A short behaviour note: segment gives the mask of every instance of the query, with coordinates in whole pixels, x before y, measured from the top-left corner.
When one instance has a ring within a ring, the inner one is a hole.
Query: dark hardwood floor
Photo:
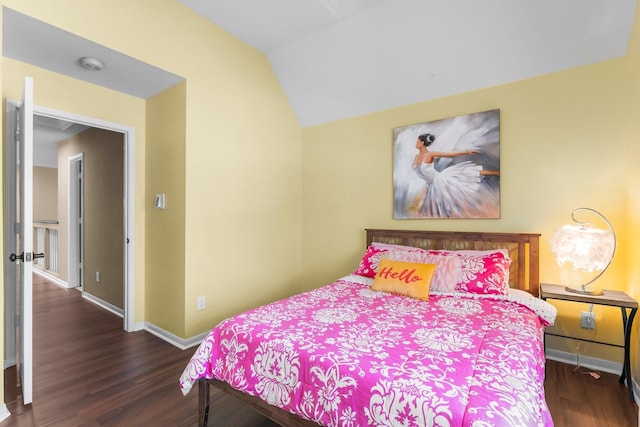
[[[21,403],[20,389],[16,387],[15,369],[5,370],[5,401],[12,416],[0,423],[0,427],[28,427],[161,426],[197,426],[198,396],[197,389],[183,397],[178,385],[178,379],[195,348],[182,351],[146,331],[130,333],[124,332],[121,318],[83,299],[79,291],[64,289],[34,274],[34,366],[33,403],[25,407]],[[274,426],[275,424],[248,410],[239,402],[212,390],[213,398],[220,416],[209,424],[215,426]]]
[[[575,366],[548,360],[546,366],[546,399],[554,420],[555,426],[560,427],[622,427],[638,427],[638,405],[629,401],[626,387],[619,383],[619,375],[600,373],[601,378],[597,379],[588,374],[589,370],[583,368],[574,371]]]
[[[36,427],[158,426],[177,427],[197,425],[197,389],[184,398],[180,392],[177,380],[195,348],[183,351],[146,332],[125,333],[122,328],[122,319],[83,299],[78,291],[63,289],[34,274],[34,402],[26,407],[21,404],[20,388],[16,386],[15,369],[5,369],[5,401],[13,416],[0,423],[0,427]],[[628,402],[625,388],[619,384],[617,376],[604,373],[598,381],[587,375],[572,372],[573,366],[547,361],[547,400],[557,427],[638,426],[636,405]],[[216,427],[264,427],[276,425],[232,398],[212,388],[212,411],[209,425]]]

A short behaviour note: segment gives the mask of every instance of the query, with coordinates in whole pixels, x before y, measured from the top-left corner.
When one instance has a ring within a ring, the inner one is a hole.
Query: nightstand
[[[633,384],[632,383],[630,363],[630,343],[632,324],[638,308],[638,302],[622,291],[604,290],[604,294],[596,296],[569,292],[565,290],[565,286],[545,283],[541,283],[540,286],[541,291],[540,296],[542,300],[553,299],[607,306],[619,307],[621,309],[623,326],[624,341],[624,345],[613,344],[605,342],[582,339],[574,337],[556,334],[548,334],[548,335],[574,339],[581,341],[597,343],[622,348],[624,349],[624,358],[623,369],[618,382],[622,383],[626,382],[630,401],[634,402]],[[630,310],[629,314],[626,310]]]

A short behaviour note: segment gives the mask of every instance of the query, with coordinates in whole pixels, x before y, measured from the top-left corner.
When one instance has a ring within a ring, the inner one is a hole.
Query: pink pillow
[[[441,255],[452,255],[458,257],[461,262],[461,271],[456,286],[456,290],[482,294],[498,294],[507,295],[509,288],[509,268],[511,264],[511,259],[501,250],[493,251],[430,251],[430,253]]]
[[[399,257],[401,254],[420,253],[425,253],[428,251],[418,248],[400,245],[396,245],[377,242],[373,242],[366,250],[354,274],[360,275],[366,277],[374,278],[378,269],[380,261],[383,257],[386,257],[388,251],[393,250]],[[403,260],[405,259],[395,258],[397,260]]]

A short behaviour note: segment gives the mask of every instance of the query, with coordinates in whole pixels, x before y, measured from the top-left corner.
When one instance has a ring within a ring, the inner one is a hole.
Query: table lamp
[[[601,290],[587,288],[604,273],[611,263],[616,249],[616,238],[614,230],[611,224],[603,214],[591,208],[575,208],[571,214],[572,221],[576,224],[569,224],[559,227],[554,233],[551,239],[552,250],[556,257],[559,266],[563,266],[568,263],[577,270],[589,273],[599,271],[597,275],[587,282],[581,285],[580,288],[566,287],[566,291],[589,295],[603,295]],[[593,228],[589,222],[578,220],[575,215],[580,212],[590,212],[601,218],[607,225],[609,229]]]

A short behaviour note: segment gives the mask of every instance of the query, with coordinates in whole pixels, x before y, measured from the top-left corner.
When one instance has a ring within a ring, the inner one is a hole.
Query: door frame
[[[69,167],[68,196],[68,213],[69,217],[68,238],[68,277],[68,284],[70,288],[79,288],[84,292],[84,183],[84,179],[82,176],[84,172],[84,152],[67,158],[67,163]],[[79,164],[81,172],[77,173]],[[77,213],[80,212],[79,219]]]
[[[8,260],[8,254],[13,253],[16,247],[16,233],[17,219],[15,213],[16,193],[16,172],[14,166],[17,153],[15,141],[17,137],[16,120],[19,101],[11,101],[12,105],[7,99],[5,111],[5,168],[4,185],[5,201],[4,215],[5,221],[4,244],[5,257],[4,261],[5,271],[5,351],[4,368],[16,365],[16,309],[15,305],[16,297],[17,264]]]
[[[117,132],[123,134],[124,188],[123,206],[124,250],[123,258],[124,264],[124,290],[124,314],[123,329],[128,332],[137,330],[135,322],[135,202],[135,128],[121,124],[41,106],[34,105],[34,114],[81,124],[91,127]],[[9,296],[5,295],[5,344],[6,352],[5,367],[15,365],[15,307],[7,303]],[[5,174],[5,216],[6,220],[5,241],[5,254],[10,243],[10,237],[13,233],[12,229],[15,219],[11,223],[6,215],[7,205],[7,200],[11,195],[7,188],[10,171],[8,169]],[[6,135],[15,134],[15,128],[8,119],[15,115],[19,102],[14,100],[6,99]],[[5,154],[9,159],[11,144],[5,144]],[[8,260],[5,260],[5,277],[10,274]],[[10,291],[11,286],[5,286],[6,290]],[[13,356],[13,360],[7,359]],[[15,268],[14,263],[10,264]]]

